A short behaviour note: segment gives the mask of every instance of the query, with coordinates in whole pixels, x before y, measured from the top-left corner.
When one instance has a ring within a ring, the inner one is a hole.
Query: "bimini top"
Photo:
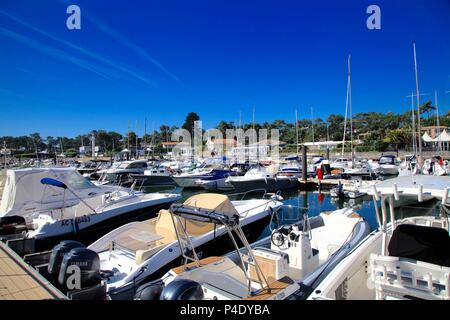
[[[219,224],[225,224],[233,226],[239,223],[239,214],[234,206],[226,195],[207,193],[195,195],[189,198],[182,204],[172,204],[170,210],[171,213],[182,217],[186,219],[194,220],[203,222]]]

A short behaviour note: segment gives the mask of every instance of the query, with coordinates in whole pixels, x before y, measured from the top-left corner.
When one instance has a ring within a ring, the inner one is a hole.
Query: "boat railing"
[[[263,193],[262,199],[263,198],[267,195],[267,190],[263,188],[258,188],[260,189],[254,189],[243,192],[228,194],[228,196],[236,196],[242,195],[241,199],[239,200],[244,200],[245,197],[249,194],[254,194]]]

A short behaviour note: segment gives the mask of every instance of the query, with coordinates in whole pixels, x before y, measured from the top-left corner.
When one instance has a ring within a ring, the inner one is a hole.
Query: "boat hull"
[[[62,240],[75,240],[81,242],[87,246],[99,238],[111,231],[127,223],[135,221],[143,221],[155,217],[157,213],[162,209],[168,209],[173,202],[179,200],[179,196],[164,202],[160,202],[147,206],[139,208],[101,219],[95,220],[95,218],[103,214],[91,215],[87,226],[81,228],[81,222],[74,222],[80,226],[74,228],[74,223],[72,219],[69,221],[56,221],[54,224],[54,234],[43,234],[36,237],[27,238],[21,240],[32,240],[32,246],[24,253],[29,253],[40,252],[51,249]]]
[[[266,190],[266,192],[276,192],[280,190],[296,188],[299,186],[298,178],[294,177],[283,177],[275,178],[271,177],[269,178],[262,178],[243,180],[245,179],[235,180],[231,179],[230,182],[234,187],[236,192],[245,192],[253,190],[262,189]]]

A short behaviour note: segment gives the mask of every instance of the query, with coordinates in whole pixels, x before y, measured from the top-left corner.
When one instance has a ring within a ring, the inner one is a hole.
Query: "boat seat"
[[[155,234],[159,236],[159,239],[155,240],[153,244],[149,248],[147,245],[147,249],[143,248],[136,251],[135,260],[136,264],[140,265],[141,264],[157,252],[170,243],[177,240],[177,237],[170,212],[167,210],[161,210],[159,214],[154,228],[155,230]],[[189,220],[184,220],[183,218],[187,232],[191,236],[199,236],[213,230],[214,225],[210,223],[205,223]]]
[[[441,228],[431,227],[407,224],[404,224],[397,226],[392,235],[388,248],[390,256],[405,258],[426,262],[442,266],[450,267],[450,236],[446,230]]]

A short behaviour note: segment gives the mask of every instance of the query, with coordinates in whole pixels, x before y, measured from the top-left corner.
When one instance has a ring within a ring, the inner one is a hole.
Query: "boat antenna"
[[[295,109],[295,120],[296,136],[296,151],[297,157],[299,154],[299,134],[298,117],[298,111],[299,110]]]

